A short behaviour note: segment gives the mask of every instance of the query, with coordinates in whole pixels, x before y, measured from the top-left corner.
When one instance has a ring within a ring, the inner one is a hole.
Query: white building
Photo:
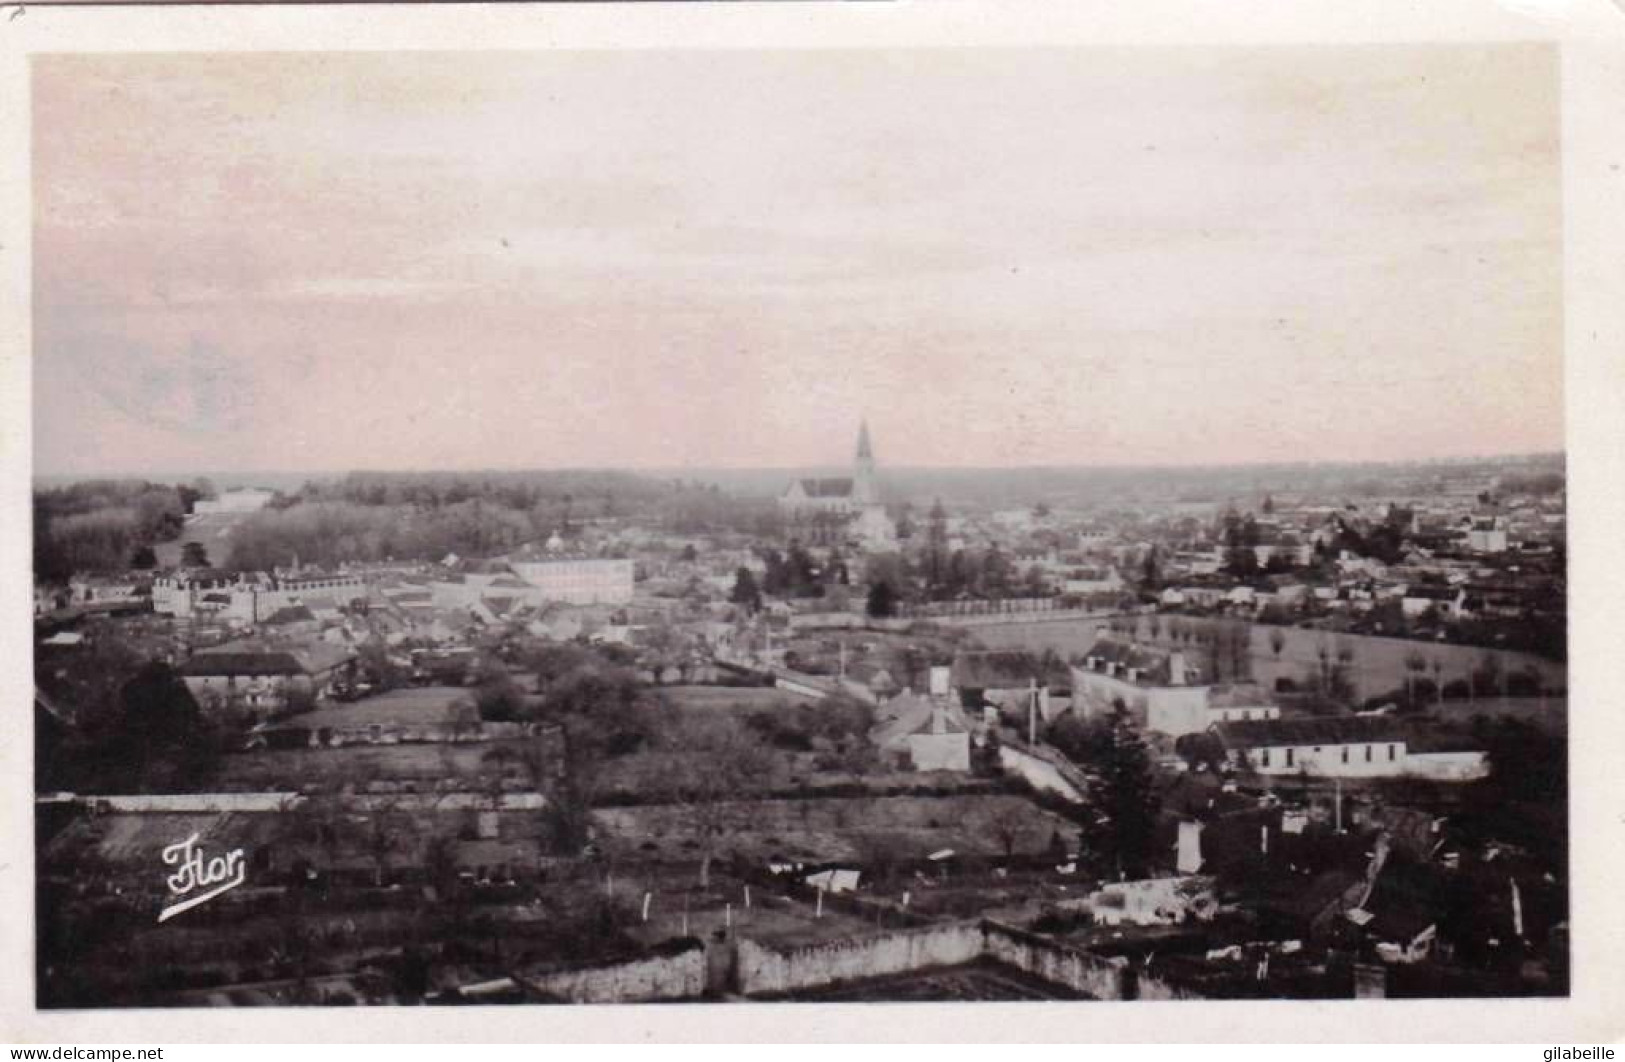
[[[1411,776],[1446,781],[1464,781],[1484,776],[1488,768],[1484,752],[1425,735],[1413,734],[1404,723],[1389,717],[1356,716],[1217,723],[1210,730],[1224,748],[1227,762],[1265,776],[1306,775],[1314,777],[1368,778]]]
[[[1503,527],[1491,525],[1475,525],[1467,531],[1467,546],[1472,552],[1487,553],[1497,553],[1506,552],[1509,547],[1509,538],[1507,530]]]
[[[598,558],[565,554],[510,562],[510,567],[521,580],[539,589],[545,601],[574,605],[627,604],[633,599],[635,573],[633,560],[616,558]]]
[[[244,488],[223,492],[216,499],[199,500],[193,504],[193,515],[250,513],[262,509],[272,501],[275,492],[257,488]]]
[[[1119,700],[1146,729],[1176,737],[1208,730],[1214,723],[1278,719],[1280,712],[1262,688],[1249,684],[1218,685],[1202,684],[1198,672],[1186,662],[1185,655],[1112,638],[1101,638],[1090,648],[1081,664],[1071,668],[1073,705],[1086,717],[1104,714]]]
[[[365,581],[355,574],[303,572],[285,576],[180,570],[156,577],[152,589],[153,609],[158,613],[182,618],[203,617],[246,625],[259,623],[286,607],[325,601],[335,606],[348,606],[367,597]]]
[[[969,772],[972,725],[949,697],[904,693],[881,704],[876,711],[877,722],[869,736],[884,757],[921,771],[947,770]]]

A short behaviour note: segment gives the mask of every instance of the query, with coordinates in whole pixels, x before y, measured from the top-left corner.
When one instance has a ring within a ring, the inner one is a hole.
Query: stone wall
[[[1040,936],[993,922],[985,922],[984,927],[986,956],[1051,983],[1065,986],[1097,1000],[1120,1000],[1133,997],[1133,976],[1125,960],[1105,958],[1072,948]]]
[[[649,957],[611,965],[566,970],[520,978],[526,987],[549,998],[557,998],[573,1003],[623,1003],[694,999],[701,997],[706,987],[706,949],[697,943],[675,955]]]
[[[984,934],[979,923],[947,923],[777,951],[743,938],[738,943],[738,990],[747,995],[770,995],[936,967],[959,965],[975,961],[984,951]]]
[[[1038,935],[991,921],[940,924],[778,951],[744,938],[738,941],[738,987],[745,995],[775,995],[829,985],[990,959],[1101,1001],[1196,999],[1202,996],[1136,972],[1125,959],[1099,956]]]
[[[1171,985],[1153,976],[1140,972],[1131,972],[1135,985],[1134,998],[1143,1001],[1161,1001],[1200,1000],[1208,998],[1193,990]]]

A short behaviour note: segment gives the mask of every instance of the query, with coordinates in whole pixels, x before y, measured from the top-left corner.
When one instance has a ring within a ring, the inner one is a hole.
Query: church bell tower
[[[875,464],[868,426],[865,418],[860,425],[854,469],[852,498],[856,505],[875,505],[879,500],[878,492],[875,482]]]

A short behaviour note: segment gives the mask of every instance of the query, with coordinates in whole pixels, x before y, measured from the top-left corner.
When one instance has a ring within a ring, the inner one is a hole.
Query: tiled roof
[[[1008,689],[1028,686],[1035,681],[1040,686],[1070,686],[1070,677],[1062,667],[1056,674],[1047,671],[1040,660],[1027,652],[1001,650],[982,652],[960,652],[954,659],[951,676],[954,686],[966,689]]]
[[[1094,657],[1104,663],[1115,663],[1121,668],[1135,668],[1140,674],[1140,681],[1150,685],[1168,685],[1170,680],[1169,655],[1168,651],[1117,638],[1103,637],[1096,640],[1084,654],[1085,658]]]
[[[332,669],[353,658],[355,654],[350,649],[322,642],[292,645],[257,645],[250,642],[239,641],[197,652],[178,669],[185,676],[318,674]]]
[[[880,720],[871,732],[871,739],[876,745],[884,747],[912,734],[933,732],[936,713],[940,711],[945,733],[968,733],[971,729],[961,710],[951,702],[916,693],[905,693],[886,702],[877,711]]]
[[[799,480],[803,492],[810,497],[847,497],[853,493],[853,479],[849,477],[832,477],[830,478],[807,478]]]
[[[1367,717],[1342,716],[1235,722],[1215,724],[1212,729],[1227,748],[1246,748],[1356,744],[1399,742],[1407,739],[1406,728],[1403,723],[1390,717]]]
[[[206,651],[197,654],[180,666],[179,673],[184,676],[220,676],[293,675],[303,673],[304,669],[296,658],[289,652],[230,652]]]

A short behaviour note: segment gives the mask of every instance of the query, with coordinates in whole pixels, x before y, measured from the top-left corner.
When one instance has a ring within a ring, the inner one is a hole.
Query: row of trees
[[[475,499],[430,509],[401,506],[371,506],[345,501],[309,502],[282,509],[268,508],[248,517],[233,531],[230,566],[242,570],[264,570],[298,561],[325,566],[396,559],[438,559],[450,553],[475,557],[510,550],[558,529],[549,516],[543,517]]]
[[[721,491],[716,485],[681,479],[661,480],[624,472],[580,470],[540,470],[478,473],[356,473],[330,483],[309,482],[290,502],[306,504],[335,501],[375,508],[432,511],[474,503],[527,516],[538,530],[569,533],[586,521],[634,516],[645,522],[681,534],[734,531],[765,537],[779,537],[785,525],[772,499],[738,497]]]
[[[524,512],[543,510],[564,521],[621,514],[629,508],[652,501],[665,492],[661,482],[627,473],[600,471],[541,470],[479,473],[353,473],[335,481],[306,483],[295,500],[305,503],[337,500],[370,507],[436,509],[477,501],[498,508]]]
[[[1182,648],[1191,653],[1193,663],[1201,665],[1205,681],[1245,682],[1253,678],[1252,665],[1251,624],[1238,620],[1209,621],[1154,613],[1145,618],[1121,617],[1108,621],[1108,629],[1126,637],[1137,638],[1144,634],[1149,640]],[[1284,634],[1279,645],[1272,644],[1278,657],[1284,644]]]

